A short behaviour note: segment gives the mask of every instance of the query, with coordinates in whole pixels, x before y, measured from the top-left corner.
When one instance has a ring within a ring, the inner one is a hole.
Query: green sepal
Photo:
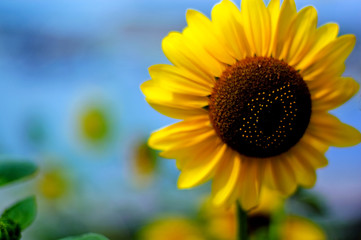
[[[0,240],[17,240],[21,239],[21,230],[20,225],[16,223],[10,219],[5,218],[1,218],[0,221]]]

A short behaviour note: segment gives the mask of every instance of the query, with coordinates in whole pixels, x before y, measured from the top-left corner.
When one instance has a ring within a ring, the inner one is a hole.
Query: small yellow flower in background
[[[173,65],[161,64],[148,68],[152,79],[142,84],[141,89],[150,105],[164,115],[181,120],[152,134],[148,142],[151,147],[162,151],[160,156],[176,159],[177,166],[181,171],[178,182],[178,188],[192,188],[213,178],[212,189],[213,203],[217,205],[231,205],[238,199],[243,209],[249,210],[258,204],[261,189],[265,185],[287,196],[294,192],[298,185],[310,188],[316,183],[316,169],[326,166],[328,162],[324,155],[329,146],[344,147],[356,145],[361,142],[361,135],[358,130],[342,122],[327,112],[341,105],[355,95],[360,86],[353,78],[341,76],[345,69],[345,61],[355,45],[355,35],[338,36],[338,24],[330,23],[317,28],[317,11],[312,7],[306,7],[297,12],[294,0],[284,0],[280,7],[280,0],[271,0],[267,7],[262,0],[242,0],[241,10],[229,0],[223,0],[212,9],[211,20],[199,12],[192,10],[187,11],[186,18],[188,25],[182,33],[172,32],[162,41],[163,52]]]
[[[146,184],[150,183],[151,178],[152,178],[157,166],[157,156],[155,151],[148,146],[147,141],[145,141],[141,140],[136,143],[133,150],[133,168],[135,172],[135,176],[140,184]]]
[[[201,210],[201,214],[205,219],[206,225],[205,223],[206,232],[211,236],[216,239],[223,240],[234,240],[236,236],[236,217],[235,219],[236,210],[234,205],[229,208],[219,207],[218,208],[213,206],[210,201],[207,201]],[[252,209],[248,214],[250,219],[254,218],[253,221],[249,221],[250,226],[250,230],[254,230],[253,229],[252,223],[258,226],[262,223],[256,221],[262,221],[266,219],[268,224],[270,223],[270,216],[275,212],[283,208],[285,199],[276,191],[264,188],[261,193],[259,204],[256,208]],[[261,216],[258,219],[257,216]]]
[[[100,142],[106,140],[109,136],[109,119],[108,119],[106,111],[100,107],[94,106],[90,107],[88,107],[83,113],[80,119],[80,127],[81,133],[84,139],[88,140],[90,142],[95,142],[93,143]]]
[[[235,218],[235,206],[228,208],[218,207],[214,207],[211,201],[207,201],[204,205],[201,210],[201,215],[205,220],[204,228],[208,235],[215,239],[222,240],[234,240],[236,235],[237,228]]]
[[[45,170],[41,175],[37,185],[38,187],[39,192],[46,198],[51,199],[55,199],[60,198],[67,194],[69,189],[69,184],[62,170],[53,168],[55,169],[53,169]]]
[[[168,217],[166,218],[159,219],[146,226],[141,230],[140,235],[140,240],[206,240],[196,223],[193,222],[184,218],[178,217]]]
[[[146,141],[142,141],[136,146],[135,150],[135,154],[134,152],[135,158],[136,170],[138,174],[143,175],[148,175],[153,173],[155,169],[156,165],[156,158],[154,150],[153,150],[148,146]]]
[[[285,223],[281,226],[280,231],[280,236],[282,240],[326,240],[326,236],[322,229],[317,225],[311,221],[305,218],[297,216],[289,216],[285,221]]]
[[[276,191],[264,188],[261,193],[259,205],[248,213],[248,229],[251,239],[258,239],[256,233],[264,227],[268,228],[273,227],[277,227],[277,236],[282,240],[322,240],[326,239],[324,231],[317,225],[310,220],[297,216],[285,216],[283,210],[285,202],[285,198]],[[209,200],[208,202],[206,202],[201,211],[201,215],[205,218],[205,222],[204,226],[206,234],[214,239],[221,240],[235,240],[236,238],[237,225],[235,215],[236,214],[235,205],[229,208],[220,207],[216,209]],[[280,213],[281,210],[282,215],[279,223],[272,222],[272,215]]]

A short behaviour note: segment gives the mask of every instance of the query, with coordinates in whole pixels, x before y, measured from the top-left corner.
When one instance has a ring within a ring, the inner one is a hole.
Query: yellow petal
[[[309,134],[307,130],[306,131],[302,137],[300,141],[305,142],[312,146],[320,152],[323,153],[327,153],[325,152],[329,149],[329,145],[321,140],[320,140]]]
[[[150,80],[145,82],[141,85],[141,89],[143,93],[146,97],[146,101],[156,110],[161,113],[167,116],[174,118],[183,119],[199,115],[203,115],[207,114],[207,111],[201,108],[208,105],[208,97],[195,96],[183,94],[175,93],[162,88],[154,81]]]
[[[278,22],[278,18],[280,13],[280,0],[270,0],[269,4],[268,4],[267,8],[270,14],[272,24],[272,28],[275,27],[276,27],[276,23]]]
[[[259,201],[260,191],[262,187],[262,183],[264,167],[264,162],[259,159],[254,159],[248,158],[242,162],[241,177],[240,195],[239,197],[243,210],[249,210],[254,207],[258,205]]]
[[[185,75],[184,71],[172,65],[162,64],[157,64],[159,65],[154,65],[149,68],[149,73],[153,81],[162,88],[166,89],[166,90],[184,94],[187,94],[199,96],[205,96],[209,95],[212,91],[212,87],[208,84],[204,84],[203,82],[198,81],[190,76]]]
[[[176,158],[189,158],[189,156],[194,149],[199,147],[199,145],[203,144],[204,141],[206,141],[216,135],[215,130],[206,128],[198,131],[193,131],[186,134],[180,133],[178,137],[178,138],[171,137],[169,142],[168,140],[167,143],[167,148],[164,148],[160,155],[161,156],[165,158],[175,159]],[[192,138],[192,140],[187,139],[187,137]]]
[[[328,239],[326,235],[322,229],[317,225],[311,221],[305,218],[296,216],[287,216],[287,217],[281,225],[279,229],[279,239],[284,240],[324,240]]]
[[[201,109],[189,108],[181,106],[168,106],[163,104],[155,103],[150,100],[146,99],[146,100],[151,107],[160,113],[171,118],[180,119],[185,119],[196,116],[200,116],[208,113],[205,111]]]
[[[178,180],[178,188],[182,189],[186,188],[190,188],[201,184],[209,180],[213,175],[220,161],[225,160],[223,157],[227,148],[226,144],[221,143],[217,145],[215,143],[212,145],[206,146],[195,153],[191,160],[187,162],[182,170]]]
[[[163,152],[159,153],[161,157],[173,159],[178,158],[187,158],[195,148],[199,148],[199,145],[203,144],[203,142],[208,140],[209,138],[213,138],[216,134],[213,129],[204,128],[204,129],[197,131],[193,131],[185,133],[179,133],[176,137],[170,136],[168,141],[166,138],[157,141],[158,145],[162,143],[168,147],[163,148]],[[156,131],[150,136],[155,136]],[[152,138],[152,144],[156,141]],[[186,138],[193,138],[190,140]]]
[[[222,205],[226,202],[234,202],[236,199],[238,191],[237,184],[239,183],[239,179],[241,168],[241,160],[239,154],[230,149],[228,149],[224,159],[218,168],[212,183],[212,187],[213,203],[216,205]]]
[[[188,26],[182,31],[184,44],[196,57],[195,58],[196,63],[197,61],[197,66],[199,66],[203,69],[208,73],[210,73],[213,78],[213,83],[214,81],[214,77],[220,77],[222,73],[227,65],[222,63],[219,61],[204,48],[204,46],[198,37],[194,35],[194,29]]]
[[[195,48],[191,48],[184,39],[183,35],[177,32],[171,32],[163,39],[162,43],[162,47],[163,51],[166,56],[174,65],[192,73],[192,74],[197,76],[201,79],[203,83],[212,85],[214,82],[214,76],[207,65],[204,64],[203,60],[198,57],[197,52]],[[200,57],[205,57],[204,55]]]
[[[289,156],[280,155],[272,158],[268,160],[268,164],[266,166],[265,175],[267,175],[266,180],[272,182],[268,182],[269,186],[280,192],[285,195],[289,195],[294,192],[297,186],[296,183],[296,179],[293,170],[286,159]],[[285,155],[288,153],[286,151]]]
[[[332,79],[340,78],[340,77],[345,70],[347,66],[343,63],[341,63],[333,67],[332,69],[328,69],[322,72],[320,72],[315,76],[310,75],[302,78],[304,79],[311,93],[311,95],[313,94],[320,89],[329,84]]]
[[[277,186],[275,182],[275,180],[273,176],[272,162],[271,160],[273,159],[265,159],[265,164],[264,162],[265,167],[264,174],[264,182],[267,187],[274,190],[277,190]]]
[[[197,108],[208,105],[208,98],[205,96],[195,96],[184,94],[175,93],[171,91],[165,89],[158,85],[155,81],[151,80],[145,82],[140,86],[141,90],[148,100],[155,102],[163,103],[166,105],[178,105],[180,104]],[[180,102],[176,100],[180,100],[182,102]]]
[[[190,134],[191,140],[185,138],[178,141],[174,141],[174,144],[168,145],[169,147],[158,155],[165,158],[176,159],[176,165],[178,169],[182,170],[188,161],[193,158],[194,153],[198,151],[205,146],[207,146],[213,143],[217,137],[215,132],[211,129],[203,133],[199,133],[193,136],[192,135],[193,133]]]
[[[318,112],[316,113],[312,113],[310,123],[307,132],[322,141],[332,146],[341,147],[347,147],[359,144],[361,141],[361,136],[360,132],[356,129],[348,125],[343,123],[337,118],[329,113]]]
[[[272,32],[274,33],[276,30],[277,25],[280,12],[280,0],[271,0],[268,5],[267,8],[268,9],[271,20],[271,22]],[[273,37],[274,34],[272,34]]]
[[[199,156],[205,153],[208,153],[209,148],[215,149],[221,142],[214,132],[211,133],[213,134],[209,134],[203,139],[198,139],[199,141],[198,142],[192,141],[192,143],[186,142],[181,143],[181,145],[170,150],[167,150],[162,153],[177,152],[177,156],[172,157],[176,159],[176,165],[179,170],[183,170],[186,167],[190,168],[189,167],[189,162],[193,162],[193,164],[197,163],[199,160],[197,156]]]
[[[193,10],[188,10],[186,14],[186,19],[190,30],[193,35],[204,47],[207,51],[217,59],[222,62],[231,65],[236,61],[228,52],[224,50],[221,43],[214,34],[213,26],[210,20],[200,12]]]
[[[327,166],[328,162],[328,161],[323,152],[318,150],[313,146],[309,143],[301,139],[292,149],[292,154],[290,155],[295,155],[301,160],[305,162],[315,169]]]
[[[313,187],[316,182],[316,174],[315,170],[308,162],[303,160],[302,156],[301,156],[294,154],[293,155],[287,158],[288,164],[290,165],[294,172],[297,183],[303,186],[308,188]]]
[[[275,42],[275,38],[277,27],[278,20],[280,13],[280,0],[271,0],[269,3],[268,7],[267,7],[268,9],[271,21],[271,27],[270,42],[269,51],[266,55],[266,56],[270,56],[273,51]]]
[[[280,58],[285,60],[288,64],[292,66],[296,64],[303,59],[309,50],[314,39],[316,30],[317,22],[317,12],[314,7],[308,6],[310,7],[303,8],[297,15],[292,22],[288,30],[286,41],[285,41],[283,50]]]
[[[311,95],[312,99],[312,107],[313,111],[327,111],[338,107],[343,104],[347,101],[358,92],[360,85],[353,78],[347,77],[341,77],[341,78],[331,81],[327,84],[319,88]]]
[[[228,0],[222,0],[219,4],[215,5],[213,9],[211,14],[215,32],[217,38],[221,41],[222,45],[229,54],[234,58],[240,60],[247,56],[251,56],[250,48],[245,36],[244,30],[240,22],[241,21],[241,17],[239,9],[232,2]]]
[[[284,0],[282,5],[281,8],[279,16],[275,33],[274,37],[273,35],[274,44],[272,44],[273,47],[271,53],[272,56],[279,59],[279,57],[283,49],[285,40],[288,37],[287,34],[289,27],[289,26],[297,12],[295,2],[292,0]]]
[[[170,149],[173,146],[177,146],[178,141],[182,141],[185,139],[191,141],[195,135],[203,133],[207,133],[211,129],[209,120],[208,116],[203,116],[199,117],[196,117],[185,120],[171,125],[163,128],[152,133],[150,137],[148,142],[149,146],[155,149],[164,150]]]
[[[241,0],[241,9],[242,13],[244,30],[246,35],[252,51],[251,55],[264,56],[268,53],[271,37],[271,20],[268,9],[267,9],[262,0]]]
[[[317,80],[319,76],[325,73],[329,74],[333,74],[335,76],[341,76],[342,72],[339,71],[343,69],[344,62],[353,49],[356,41],[355,35],[344,35],[334,40],[327,45],[321,50],[318,53],[313,60],[309,62],[309,66],[301,70],[301,74],[306,81]]]
[[[308,53],[305,56],[295,67],[295,69],[303,69],[307,67],[311,62],[312,64],[312,59],[316,56],[318,52],[337,37],[339,29],[338,25],[335,23],[329,23],[322,26],[316,30],[316,33],[314,38],[314,42],[312,43],[312,47]]]

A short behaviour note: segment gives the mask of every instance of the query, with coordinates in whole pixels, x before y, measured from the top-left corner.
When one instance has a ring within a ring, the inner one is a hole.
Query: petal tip
[[[189,184],[189,181],[185,181],[183,177],[182,176],[181,174],[178,179],[177,184],[178,189],[187,189],[193,187],[193,185]]]
[[[357,145],[361,143],[361,135],[360,131],[357,130],[358,134],[357,135],[357,141],[356,139],[357,143],[354,145]]]
[[[149,138],[148,137],[147,145],[151,148],[156,150],[160,150],[157,146],[156,140],[154,134],[157,132],[153,132],[153,134],[152,132]]]
[[[356,43],[356,36],[353,34],[347,34],[339,37],[342,38],[346,40],[348,42],[345,42],[345,43],[350,45],[353,49]]]
[[[147,91],[147,90],[150,85],[152,84],[151,81],[152,80],[149,80],[144,82],[140,85],[140,89],[145,96]]]
[[[354,80],[355,92],[354,90],[355,94],[354,92],[355,95],[360,89],[360,83]]]
[[[193,9],[187,9],[186,12],[186,17],[188,21],[188,17],[190,17],[196,14],[198,14],[198,11],[197,11]]]
[[[224,198],[221,198],[217,195],[212,195],[212,204],[216,207],[220,207],[224,205],[225,203]]]

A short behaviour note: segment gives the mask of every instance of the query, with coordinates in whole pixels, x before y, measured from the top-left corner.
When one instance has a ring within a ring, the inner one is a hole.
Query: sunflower
[[[100,106],[90,106],[83,111],[82,115],[79,120],[79,127],[84,139],[86,139],[88,142],[95,143],[101,142],[105,140],[109,137],[109,121],[108,116],[106,110]]]
[[[306,7],[297,12],[294,0],[284,0],[281,6],[280,0],[271,0],[267,7],[262,0],[242,0],[241,11],[230,0],[224,0],[214,6],[211,15],[211,20],[199,12],[192,10],[187,11],[186,18],[188,25],[182,33],[172,32],[162,40],[162,49],[172,65],[165,64],[155,65],[149,68],[151,80],[144,82],[140,87],[147,101],[154,109],[167,116],[181,121],[152,133],[148,143],[151,147],[162,151],[161,156],[174,159],[181,172],[178,181],[178,187],[182,189],[194,187],[212,179],[212,193],[214,205],[229,205],[238,200],[245,211],[257,205],[261,187],[265,185],[282,193],[287,196],[294,192],[297,186],[312,187],[316,180],[315,170],[328,164],[325,154],[329,146],[344,147],[358,144],[361,140],[361,135],[355,128],[343,123],[328,112],[349,100],[359,90],[359,85],[353,78],[341,76],[345,69],[345,61],[355,45],[355,35],[338,36],[338,25],[332,22],[317,28],[317,12],[312,6]]]
[[[153,178],[157,168],[158,161],[156,151],[149,147],[147,143],[146,139],[139,139],[133,147],[133,170],[136,184],[140,187],[142,187],[152,183]]]
[[[321,227],[309,219],[294,215],[287,215],[285,209],[286,203],[285,199],[276,191],[271,190],[265,187],[261,192],[259,205],[250,211],[247,218],[249,239],[253,240],[260,239],[300,240],[322,240],[326,239],[325,233]],[[204,218],[204,228],[210,239],[227,240],[235,240],[237,235],[236,206],[234,205],[229,208],[220,208],[214,207],[207,199],[201,210],[201,214]],[[266,231],[266,237],[262,234]]]
[[[315,223],[305,218],[297,216],[288,216],[285,220],[280,227],[279,231],[280,239],[291,240],[326,240],[327,238],[326,234],[325,233],[322,228]]]
[[[142,228],[139,233],[139,240],[155,240],[153,239],[161,240],[166,240],[170,239],[175,240],[204,240],[206,239],[203,235],[201,230],[197,223],[185,218],[176,216],[166,216],[168,217],[159,218]]]
[[[208,198],[201,207],[200,216],[203,217],[205,232],[211,236],[210,239],[228,240],[235,240],[237,232],[236,210],[236,206],[234,205],[228,208],[220,207],[215,207]],[[264,187],[261,192],[259,204],[249,212],[247,217],[248,231],[250,236],[254,235],[259,230],[265,227],[269,227],[278,223],[273,221],[271,215],[278,214],[278,219],[284,216],[279,214],[280,210],[283,214],[283,209],[285,204],[285,200],[278,192]]]

